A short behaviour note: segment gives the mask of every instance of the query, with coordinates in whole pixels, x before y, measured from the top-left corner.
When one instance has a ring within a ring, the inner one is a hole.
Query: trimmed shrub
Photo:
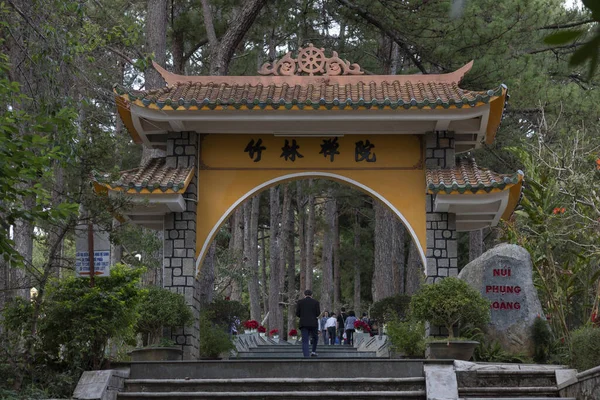
[[[395,319],[387,323],[387,330],[386,332],[392,344],[392,348],[408,357],[424,357],[426,344],[425,343],[425,326],[423,322],[415,321],[409,319],[406,321],[402,321]]]

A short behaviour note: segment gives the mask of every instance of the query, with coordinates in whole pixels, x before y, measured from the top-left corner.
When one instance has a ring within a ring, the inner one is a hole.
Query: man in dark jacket
[[[317,355],[316,351],[318,339],[318,317],[320,314],[320,305],[318,301],[312,298],[312,291],[307,289],[304,293],[305,297],[297,302],[296,311],[296,316],[300,318],[299,326],[301,331],[302,339],[302,344],[303,354],[306,359],[310,356],[316,357]],[[309,355],[309,336],[312,340],[312,351]]]

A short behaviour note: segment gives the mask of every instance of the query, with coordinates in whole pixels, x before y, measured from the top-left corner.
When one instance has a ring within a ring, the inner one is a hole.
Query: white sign
[[[94,268],[95,276],[99,277],[108,276],[110,275],[110,250],[99,250],[94,252]],[[85,252],[76,252],[76,276],[90,276],[90,265],[89,252],[85,251]]]
[[[108,232],[101,230],[94,224],[93,244],[94,252],[94,269],[96,277],[101,277],[110,276],[110,265],[111,259],[109,235]],[[90,265],[88,239],[88,224],[80,224],[75,228],[76,242],[76,262],[75,264],[76,276],[81,277],[90,275]]]

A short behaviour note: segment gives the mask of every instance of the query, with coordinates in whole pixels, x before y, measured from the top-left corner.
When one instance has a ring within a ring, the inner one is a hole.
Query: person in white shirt
[[[325,326],[326,327],[328,336],[330,346],[331,345],[335,344],[336,333],[337,325],[337,321],[336,314],[332,313],[330,317],[327,320]]]

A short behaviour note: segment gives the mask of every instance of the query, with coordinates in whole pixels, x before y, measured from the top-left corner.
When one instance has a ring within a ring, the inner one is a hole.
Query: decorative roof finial
[[[325,57],[324,48],[317,48],[309,43],[308,47],[299,49],[297,59],[291,58],[291,52],[289,52],[281,59],[273,63],[269,62],[263,64],[258,73],[262,75],[283,75],[287,76],[307,74],[311,76],[316,75],[356,75],[365,74],[357,63],[351,64],[346,60],[340,59],[336,51],[333,51],[333,56],[329,58]]]

